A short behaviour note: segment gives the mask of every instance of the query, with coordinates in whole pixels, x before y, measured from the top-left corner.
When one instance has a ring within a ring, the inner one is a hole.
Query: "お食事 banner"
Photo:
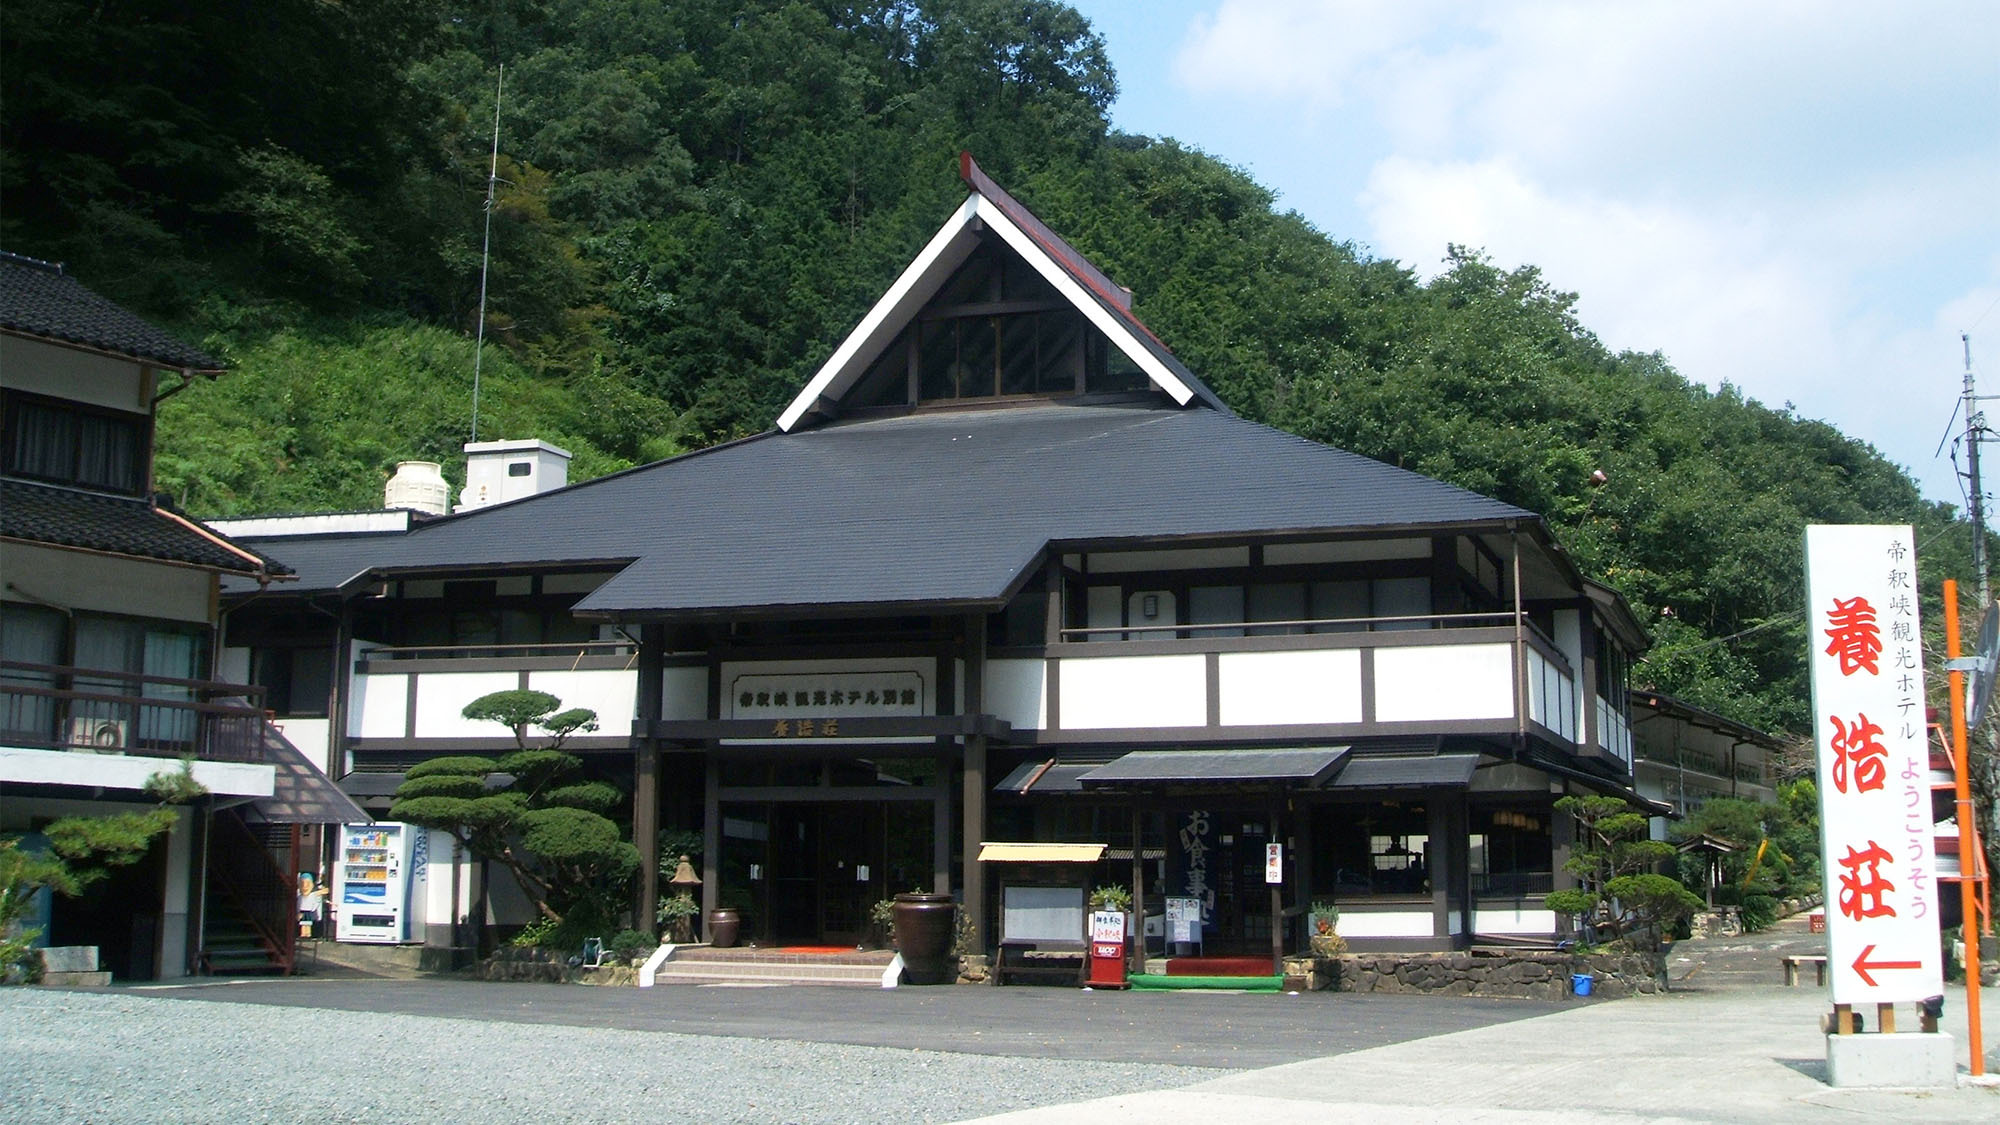
[[[1913,537],[1909,525],[1817,525],[1807,528],[1808,637],[1823,836],[1829,973],[1834,1004],[1915,1001],[1943,992],[1923,667]]]

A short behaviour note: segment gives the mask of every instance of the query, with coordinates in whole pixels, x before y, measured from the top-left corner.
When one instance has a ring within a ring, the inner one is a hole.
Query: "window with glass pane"
[[[1248,616],[1250,621],[1300,621],[1306,617],[1306,585],[1302,583],[1261,583],[1248,587]],[[1300,625],[1252,627],[1248,635],[1263,636],[1302,633],[1305,628]]]
[[[51,666],[63,664],[64,617],[60,612],[42,607],[10,602],[0,604],[0,661]],[[34,743],[44,743],[54,738],[57,710],[56,701],[50,696],[13,691],[17,687],[45,691],[57,688],[57,678],[53,672],[15,668],[0,668],[0,731]]]
[[[1474,808],[1470,811],[1469,866],[1475,894],[1500,897],[1547,893],[1553,889],[1552,841],[1549,815],[1547,809],[1525,808]]]
[[[1316,619],[1333,620],[1340,623],[1314,626],[1312,632],[1342,632],[1365,631],[1368,627],[1366,619],[1372,615],[1369,593],[1369,583],[1362,580],[1317,582],[1312,584],[1312,614]]]
[[[1004,395],[1032,394],[1038,390],[1038,373],[1041,361],[1038,355],[1038,315],[1030,313],[996,318],[999,332],[1000,360],[1000,393]]]
[[[1314,893],[1348,897],[1429,894],[1431,863],[1428,811],[1422,804],[1383,803],[1323,806],[1315,815],[1314,838],[1324,842],[1314,865]]]
[[[1204,586],[1192,587],[1189,592],[1189,622],[1195,624],[1227,624],[1240,625],[1236,628],[1213,628],[1194,631],[1190,635],[1197,638],[1226,637],[1239,637],[1245,634],[1239,623],[1244,621],[1244,592],[1242,586]]]
[[[11,398],[6,411],[5,471],[11,475],[137,495],[143,488],[143,418],[81,409],[67,404]]]
[[[1431,613],[1429,578],[1424,577],[1377,579],[1371,585],[1375,616],[1384,618],[1403,617],[1408,618],[1423,617]],[[1383,621],[1375,627],[1381,631],[1388,631],[1432,628],[1433,623],[1428,620]]]

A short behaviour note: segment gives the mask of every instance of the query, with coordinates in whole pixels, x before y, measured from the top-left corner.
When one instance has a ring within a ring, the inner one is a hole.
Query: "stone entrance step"
[[[704,946],[683,946],[657,969],[656,984],[745,985],[813,984],[879,988],[883,974],[895,956],[892,951],[797,952],[784,949],[716,949]]]

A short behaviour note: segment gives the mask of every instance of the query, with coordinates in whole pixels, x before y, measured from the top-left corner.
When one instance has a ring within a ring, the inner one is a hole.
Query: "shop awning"
[[[981,842],[978,858],[980,862],[1045,862],[1095,863],[1104,855],[1107,845],[1082,843],[1037,843]]]
[[[1080,777],[1102,766],[1102,762],[1078,763],[1044,759],[1025,762],[1015,768],[993,787],[993,791],[1020,794],[1074,793],[1081,790]]]
[[[1351,756],[1328,787],[1337,790],[1452,787],[1462,788],[1468,785],[1480,759],[1479,754],[1458,753],[1415,756]]]
[[[1227,786],[1258,783],[1293,783],[1303,787],[1316,787],[1325,781],[1348,753],[1348,746],[1301,748],[1149,751],[1131,752],[1078,778],[1085,790],[1167,786]]]

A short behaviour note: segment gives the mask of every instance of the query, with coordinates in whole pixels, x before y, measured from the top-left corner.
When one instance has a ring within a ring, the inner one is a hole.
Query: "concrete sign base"
[[[1956,1086],[1957,1075],[1952,1036],[1943,1033],[1828,1034],[1826,1038],[1829,1085],[1836,1087],[1947,1088]]]

